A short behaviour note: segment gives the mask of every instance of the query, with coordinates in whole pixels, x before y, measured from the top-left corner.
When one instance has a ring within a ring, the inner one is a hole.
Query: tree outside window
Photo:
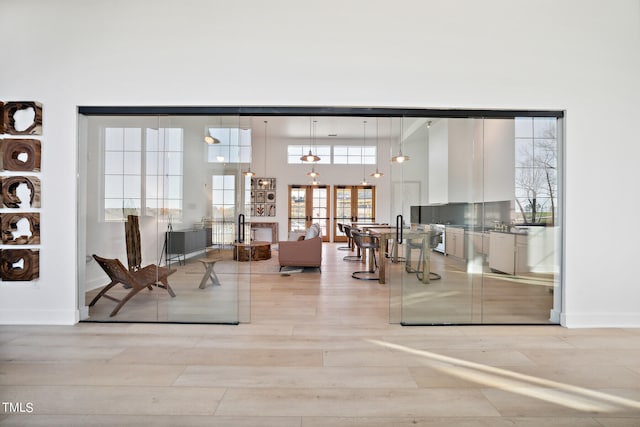
[[[515,222],[522,224],[544,224],[552,226],[555,222],[557,201],[557,161],[558,157],[557,134],[556,118],[516,118],[516,148],[515,152],[516,178],[516,215]]]

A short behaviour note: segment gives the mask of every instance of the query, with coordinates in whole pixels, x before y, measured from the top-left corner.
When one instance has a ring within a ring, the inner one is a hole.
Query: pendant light
[[[362,163],[363,177],[362,181],[359,183],[362,185],[368,185],[368,184],[367,180],[366,182],[365,171],[364,152],[366,144],[366,125],[367,121],[365,119],[363,122],[363,145],[362,149],[363,151],[361,159]]]
[[[219,144],[221,142],[219,139],[212,136],[211,133],[210,129],[207,129],[207,133],[204,138],[204,141],[209,145]],[[221,126],[221,117],[219,117],[220,124]]]
[[[255,175],[256,174],[252,171],[251,170],[251,164],[253,157],[253,146],[252,148],[252,152],[251,159],[249,165],[248,170],[243,173],[245,177],[254,177]],[[252,122],[252,117],[250,120],[250,128],[253,129]],[[253,143],[253,139],[252,137],[252,141]]]
[[[258,180],[258,185],[262,187],[262,186],[266,185],[267,181],[266,177],[268,176],[267,173],[267,127],[268,121],[264,120],[264,152],[263,156],[264,162],[264,169],[263,171],[265,179],[262,179]]]
[[[316,171],[315,170],[315,165],[313,165],[311,171],[306,174],[308,176],[314,178],[314,182],[312,182],[312,185],[317,185],[317,182],[316,177],[320,176],[320,174]],[[313,120],[313,144],[315,148],[316,134],[316,125],[317,121]],[[315,184],[313,183],[316,182]]]
[[[311,140],[311,133],[312,129],[311,122],[311,116],[310,118],[310,142],[309,153],[300,157],[300,160],[304,162],[309,163],[318,162],[320,159],[320,157],[312,153]]]
[[[403,132],[404,128],[403,123],[403,117],[401,117],[401,124],[400,143],[400,147],[398,155],[392,157],[391,161],[395,163],[402,163],[409,160],[409,156],[403,154],[402,147],[403,149]]]
[[[375,178],[379,178],[383,176],[384,174],[380,172],[379,172],[378,168],[379,160],[379,139],[378,122],[378,118],[376,118],[376,168],[375,172],[371,173],[370,176]]]

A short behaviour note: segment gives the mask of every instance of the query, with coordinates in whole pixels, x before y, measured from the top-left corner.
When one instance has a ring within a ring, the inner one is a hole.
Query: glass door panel
[[[390,268],[392,321],[397,320],[404,324],[529,324],[557,323],[561,300],[555,293],[559,286],[558,195],[558,156],[561,151],[556,119],[530,117],[511,119],[430,119],[424,127],[418,119],[406,119],[397,141],[411,161],[393,165],[391,171],[393,193],[392,210],[399,215],[398,260]],[[427,158],[427,168],[414,167],[411,162],[416,158]],[[402,227],[410,210],[410,225]],[[421,232],[428,233],[428,239],[420,238]],[[414,182],[421,184],[416,190]],[[404,268],[399,267],[404,258]]]
[[[375,207],[376,203],[375,198],[375,186],[347,186],[339,185],[334,187],[334,241],[339,242],[347,242],[345,234],[339,230],[337,223],[345,223],[350,224],[354,222],[362,222],[371,223],[375,222]]]
[[[329,241],[329,217],[328,194],[328,188],[325,186],[311,186],[312,196],[312,223],[318,223],[322,231],[322,235],[323,241]]]
[[[375,222],[375,187],[371,186],[359,186],[355,187],[356,195],[356,203],[357,201],[355,220],[357,222]]]
[[[288,230],[291,232],[303,233],[308,226],[309,222],[308,217],[309,219],[307,204],[307,190],[306,186],[289,186],[289,223]]]
[[[391,268],[392,279],[401,289],[394,294],[400,301],[400,323],[408,325],[466,323],[473,323],[474,297],[479,291],[467,269],[466,231],[474,227],[474,218],[469,214],[474,196],[474,179],[477,175],[476,166],[474,125],[472,120],[454,119],[403,118],[399,123],[398,149],[410,159],[392,164],[391,175],[395,195],[393,205],[398,216],[397,225],[399,237],[396,241],[398,258]],[[447,150],[448,165],[442,165],[437,155],[443,149]],[[434,182],[443,182],[443,178],[448,187],[446,193],[440,188],[430,188]],[[453,164],[456,169],[455,174],[451,169]],[[419,159],[427,159],[427,165]]]
[[[352,204],[352,190],[350,186],[334,186],[334,242],[345,242],[348,240],[344,232],[340,230],[337,224],[341,223],[344,224],[350,224],[354,219]]]
[[[183,216],[179,224],[174,224],[172,238],[185,253],[183,264],[171,262],[176,282],[181,284],[181,292],[169,304],[167,320],[173,322],[234,323],[251,321],[248,307],[251,279],[250,273],[251,263],[237,260],[239,227],[238,220],[242,215],[249,221],[244,202],[245,178],[242,173],[250,159],[250,134],[243,131],[246,127],[239,116],[204,116],[200,117],[171,117],[172,125],[185,130],[187,144],[184,155]],[[214,137],[215,143],[205,142],[204,136]]]
[[[243,212],[241,170],[246,153],[240,130],[244,128],[238,116],[215,117],[205,116],[89,116],[82,119],[80,159],[88,159],[80,167],[79,208],[83,221],[79,230],[79,247],[83,253],[119,260],[134,275],[137,268],[159,266],[158,271],[170,270],[167,280],[175,295],[160,287],[139,291],[113,314],[116,303],[103,296],[90,306],[90,302],[110,279],[90,255],[78,270],[80,303],[84,321],[180,322],[229,323],[249,321],[249,267],[231,259],[236,232],[235,217]],[[130,290],[118,284],[106,294],[122,301]],[[212,134],[219,140],[215,145],[205,144],[203,137]],[[124,224],[133,224],[130,215],[136,218],[134,233],[126,233]],[[132,253],[138,256],[139,267],[131,265]],[[138,244],[130,245],[129,237],[138,234]]]

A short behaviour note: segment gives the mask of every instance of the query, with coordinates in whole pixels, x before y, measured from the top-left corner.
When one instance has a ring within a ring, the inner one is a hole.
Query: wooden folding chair
[[[109,259],[100,257],[94,254],[93,257],[109,277],[112,281],[102,289],[89,305],[91,307],[103,296],[118,303],[114,310],[110,313],[110,317],[115,316],[125,303],[142,290],[146,288],[152,290],[154,285],[160,288],[166,289],[171,297],[176,296],[169,284],[167,277],[174,271],[152,264],[131,272],[117,259]],[[119,283],[123,284],[126,288],[130,288],[129,293],[121,300],[105,294],[112,288]]]

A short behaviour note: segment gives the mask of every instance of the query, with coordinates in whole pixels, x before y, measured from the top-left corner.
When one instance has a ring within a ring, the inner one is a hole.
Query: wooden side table
[[[248,243],[234,243],[235,249],[234,247],[233,259],[241,262],[244,261],[254,261],[267,260],[271,258],[271,243],[264,241],[255,241]]]
[[[216,286],[220,286],[219,280],[214,270],[215,263],[223,258],[218,257],[216,258],[204,258],[197,260],[203,264],[206,270],[200,284],[199,288],[204,290],[207,285],[207,283],[210,279],[212,285]]]

